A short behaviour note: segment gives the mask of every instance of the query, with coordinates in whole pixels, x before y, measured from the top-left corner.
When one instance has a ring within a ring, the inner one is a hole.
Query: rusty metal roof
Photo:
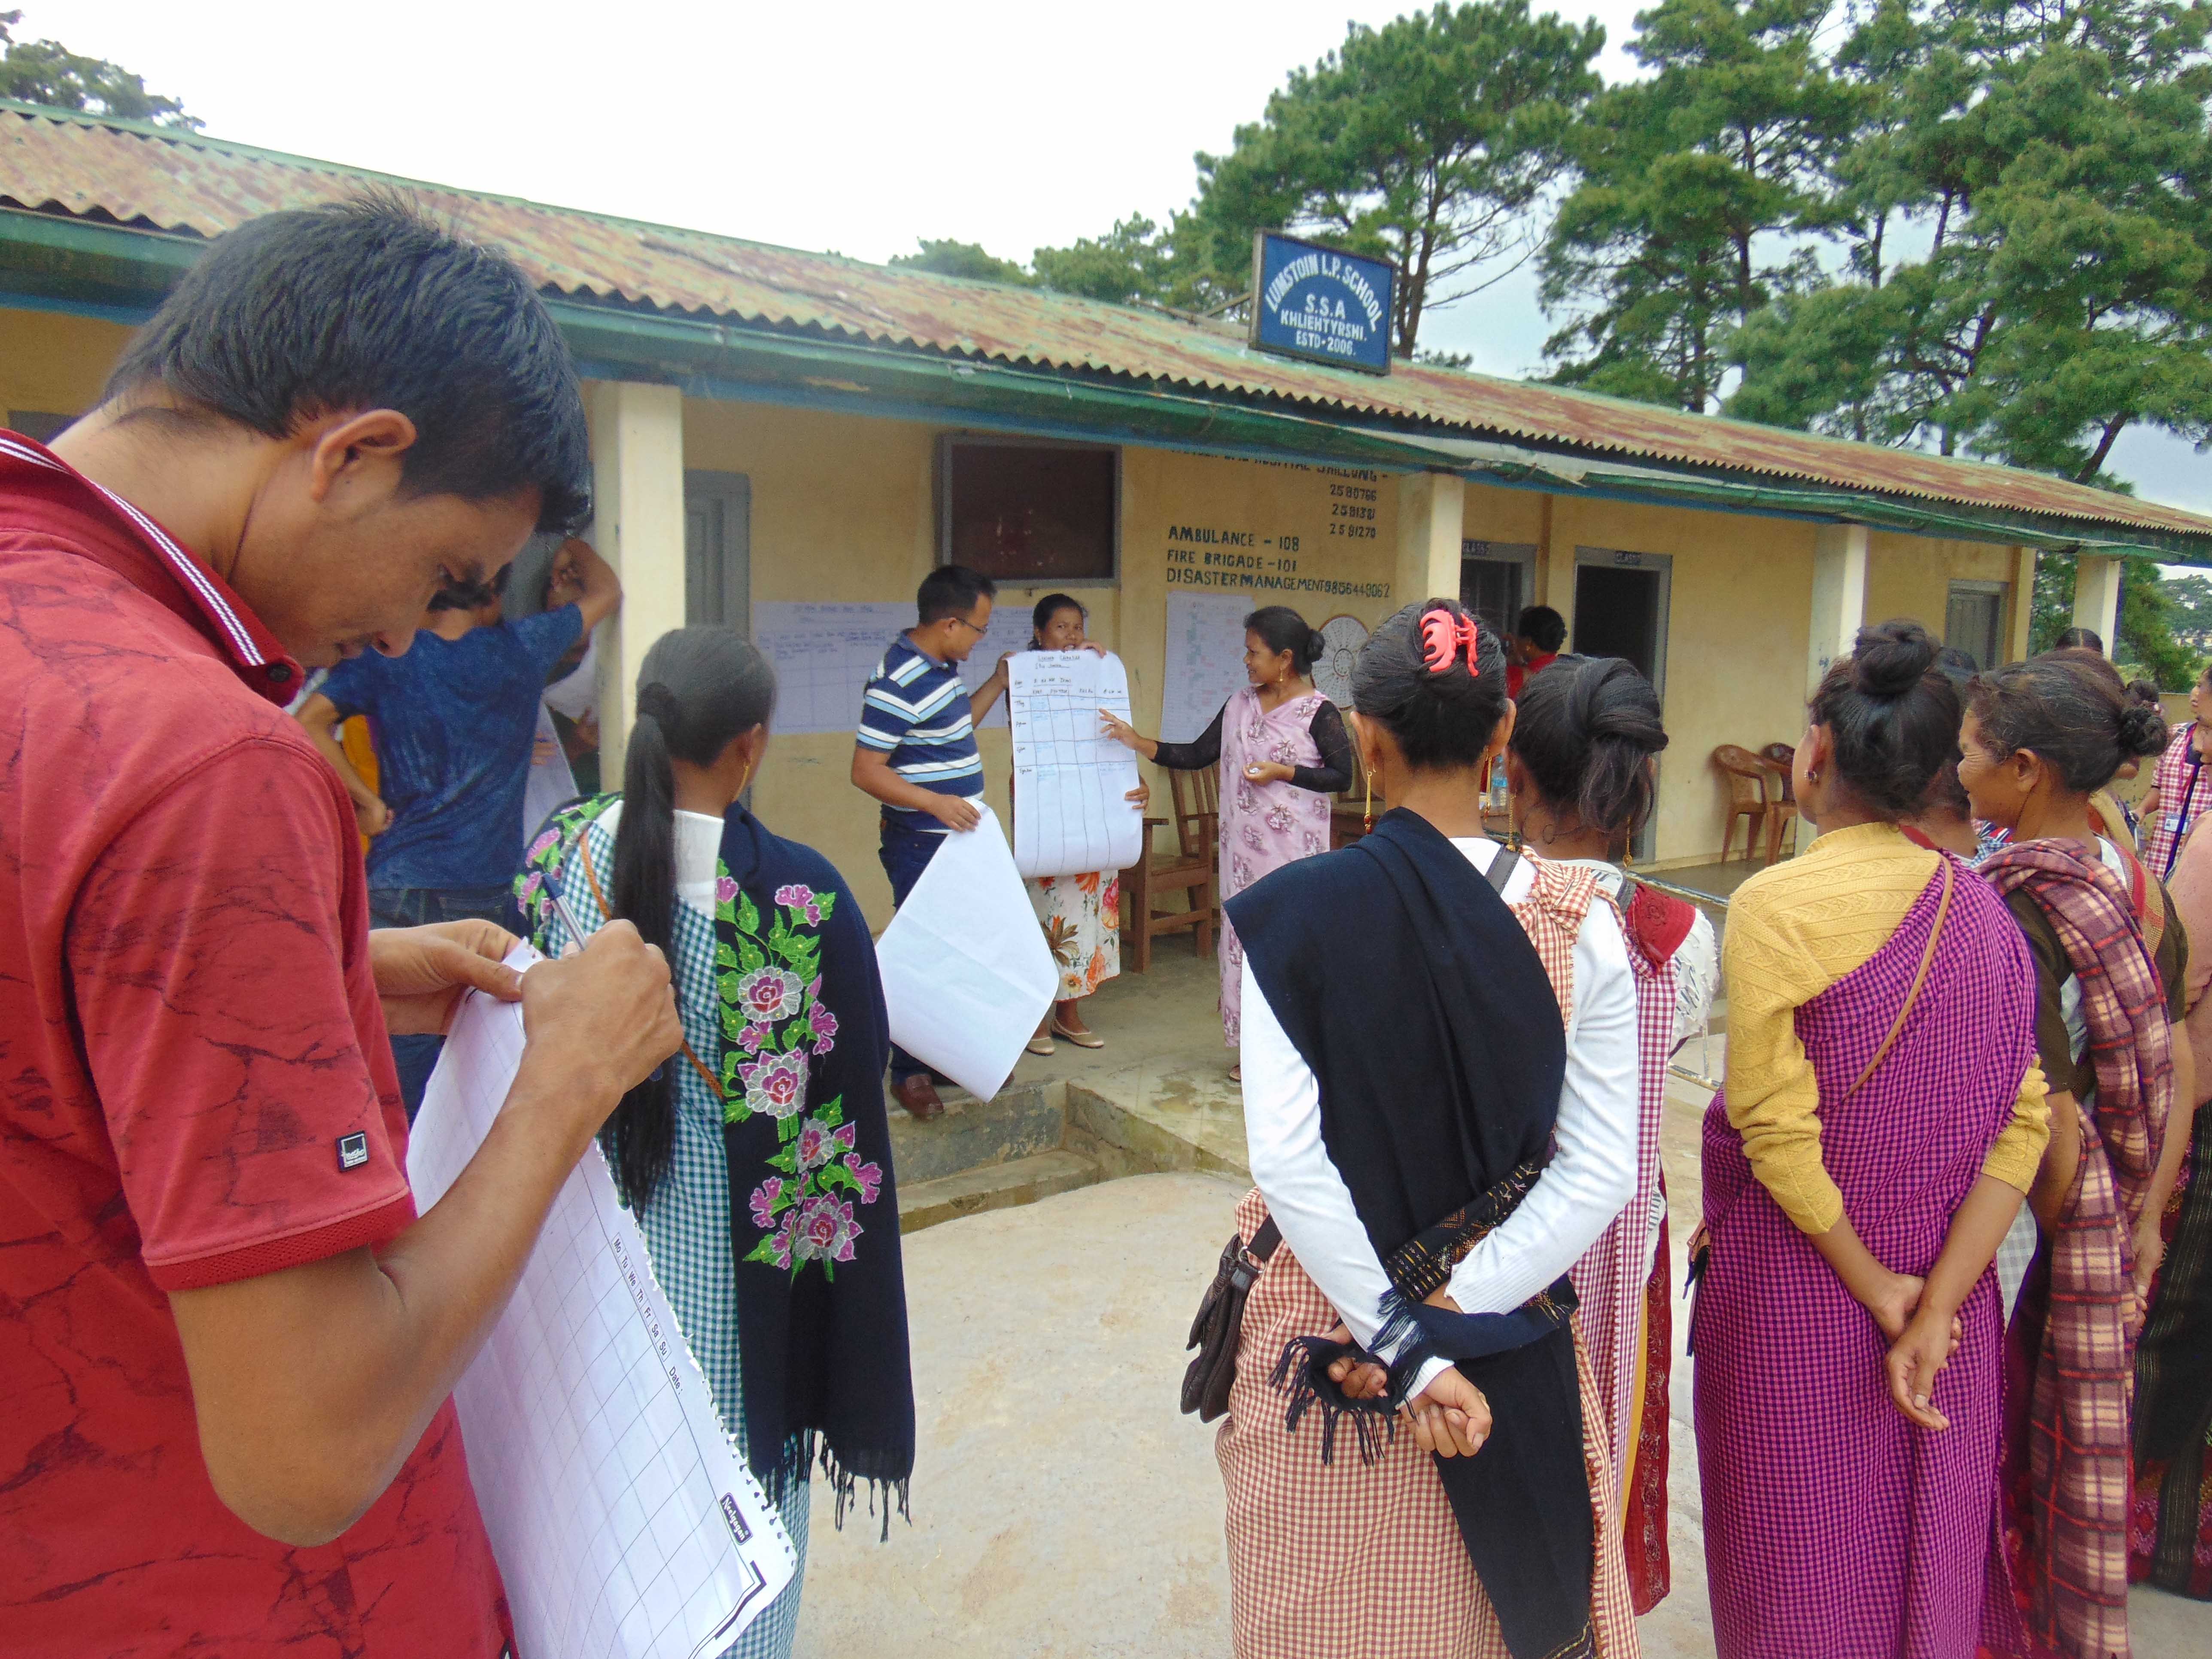
[[[771,328],[810,328],[855,342],[1117,377],[1206,395],[1294,406],[1309,416],[1455,436],[1510,441],[1574,453],[2195,537],[2212,534],[2212,519],[2045,475],[1704,416],[1566,389],[1400,362],[1385,379],[1256,353],[1231,326],[1192,323],[1155,310],[893,268],[411,180],[223,142],[0,101],[0,204],[135,228],[210,238],[259,213],[344,198],[368,185],[398,185],[479,240],[503,247],[546,291]]]

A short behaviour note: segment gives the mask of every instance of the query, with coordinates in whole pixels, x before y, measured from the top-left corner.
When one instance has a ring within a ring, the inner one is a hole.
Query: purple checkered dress
[[[1695,1411],[1716,1639],[1723,1659],[1974,1659],[1996,1539],[2002,1346],[1996,1278],[1986,1272],[1963,1306],[1964,1341],[1937,1382],[1934,1399],[1952,1425],[1945,1433],[1913,1429],[1888,1401],[1881,1332],[1756,1179],[1717,1094],[1704,1129],[1705,1213],[1714,1246],[1693,1316]],[[1988,884],[1958,865],[1951,908],[1918,1001],[1881,1066],[1853,1097],[1844,1098],[1887,1036],[1917,973],[1943,887],[1940,872],[1875,955],[1797,1011],[1795,1024],[1820,1081],[1823,1160],[1864,1243],[1891,1270],[1924,1275],[1938,1256],[1949,1223],[2008,1119],[2033,1050],[2035,973],[2019,930]]]

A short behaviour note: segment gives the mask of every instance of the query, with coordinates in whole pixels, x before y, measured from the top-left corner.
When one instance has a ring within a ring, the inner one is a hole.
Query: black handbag
[[[1249,1288],[1280,1242],[1280,1233],[1272,1216],[1264,1221],[1247,1249],[1240,1236],[1233,1234],[1222,1252],[1216,1277],[1205,1293],[1192,1325],[1186,1346],[1199,1351],[1188,1367],[1181,1389],[1181,1411],[1196,1413],[1203,1424],[1225,1413],[1236,1372],[1236,1358],[1243,1310]]]

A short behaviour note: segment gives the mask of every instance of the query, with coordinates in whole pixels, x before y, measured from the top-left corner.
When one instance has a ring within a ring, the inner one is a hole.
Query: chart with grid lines
[[[592,1146],[559,1194],[506,1312],[454,1391],[473,1487],[504,1580],[521,1653],[590,1659],[687,1659],[719,1653],[790,1579],[797,1564],[789,1540],[720,1421],[707,1383],[653,1276],[641,1234],[619,1204],[602,1154]],[[409,1172],[420,1210],[436,1203],[483,1142],[512,1083],[524,1044],[520,1008],[471,994],[461,1008],[410,1138]]]
[[[1030,651],[1012,659],[1008,701],[1012,727],[1015,863],[1023,877],[1037,878],[1121,870],[1136,861],[1142,840],[1142,811],[1126,798],[1139,779],[1134,752],[1106,736],[1100,714],[1108,710],[1126,722],[1131,716],[1126,672],[1119,657],[1087,652]]]

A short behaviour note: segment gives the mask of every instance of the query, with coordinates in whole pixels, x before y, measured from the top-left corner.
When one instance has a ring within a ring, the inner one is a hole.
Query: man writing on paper
[[[866,684],[851,775],[854,785],[882,803],[880,854],[896,903],[902,903],[948,833],[972,830],[981,818],[975,802],[984,793],[984,778],[974,729],[1006,689],[1008,670],[1003,659],[971,701],[957,670],[988,628],[996,588],[990,577],[955,563],[932,570],[917,589],[918,624],[893,641]],[[890,1054],[893,1091],[902,1106],[918,1120],[934,1119],[945,1109],[926,1066],[894,1043]]]
[[[501,1584],[477,1510],[448,1393],[501,1311],[554,1195],[617,1101],[678,1046],[666,966],[625,923],[606,927],[579,957],[516,977],[498,962],[512,941],[483,921],[371,933],[352,803],[284,706],[307,665],[407,648],[434,594],[488,586],[538,526],[566,529],[583,515],[587,447],[578,386],[553,323],[519,270],[390,203],[371,201],[264,216],[217,240],[125,350],[101,404],[47,449],[0,434],[0,1644],[14,1659],[199,1654],[495,1659],[511,1644]],[[529,1046],[497,1125],[447,1197],[417,1219],[404,1175],[405,1129],[386,1033],[441,1031],[467,986],[522,1000]]]

